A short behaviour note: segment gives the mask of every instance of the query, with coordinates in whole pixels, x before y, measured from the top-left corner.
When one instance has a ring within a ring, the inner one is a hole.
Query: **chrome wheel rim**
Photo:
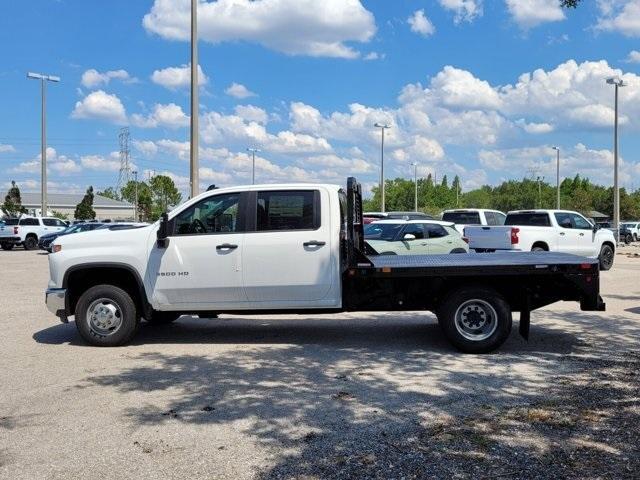
[[[89,307],[86,314],[86,320],[89,327],[94,333],[105,336],[111,335],[118,331],[122,324],[122,311],[119,305],[111,299],[105,298],[101,298],[92,302]]]
[[[487,339],[496,331],[498,323],[498,316],[496,311],[490,303],[480,299],[471,299],[461,304],[456,311],[455,316],[455,325],[458,332],[466,339],[473,341],[482,341]]]

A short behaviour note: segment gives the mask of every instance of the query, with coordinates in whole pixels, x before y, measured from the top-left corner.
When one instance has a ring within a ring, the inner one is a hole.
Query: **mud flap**
[[[520,314],[519,333],[525,340],[529,341],[530,321],[530,313],[531,315],[529,296],[527,295],[524,299]]]

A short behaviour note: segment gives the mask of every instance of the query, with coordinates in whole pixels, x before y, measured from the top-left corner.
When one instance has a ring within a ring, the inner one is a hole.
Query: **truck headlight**
[[[56,253],[62,250],[62,249],[61,245],[57,244],[54,244],[52,247],[52,253]]]

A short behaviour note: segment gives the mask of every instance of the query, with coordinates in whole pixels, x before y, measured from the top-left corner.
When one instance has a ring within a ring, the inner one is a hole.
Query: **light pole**
[[[417,212],[418,210],[418,194],[417,173],[417,168],[418,164],[419,163],[415,162],[411,164],[414,166],[414,186],[415,190],[414,199],[414,211]]]
[[[613,77],[606,80],[608,84],[615,86],[615,103],[614,126],[614,201],[613,222],[613,226],[619,237],[620,204],[620,200],[618,180],[619,161],[618,156],[618,98],[619,94],[618,91],[620,87],[626,86],[623,80],[617,77]]]
[[[246,150],[252,154],[252,185],[256,184],[255,183],[255,154],[261,152],[261,150],[256,148],[247,148]]]
[[[375,123],[374,127],[381,129],[381,155],[380,178],[381,202],[381,212],[385,213],[385,195],[384,172],[384,145],[385,129],[391,128],[391,125],[387,124]]]
[[[556,174],[557,190],[557,198],[556,207],[558,210],[561,208],[560,193],[560,147],[554,145],[553,149],[556,150],[557,156]]]
[[[59,82],[61,77],[30,72],[27,73],[27,78],[40,80],[41,84],[41,216],[47,216],[47,176],[46,153],[47,144],[46,141],[46,81]]]
[[[197,8],[198,0],[191,0],[191,91],[190,120],[190,169],[191,199],[199,194],[199,160],[198,156],[199,152],[198,127],[199,104],[198,101],[198,54],[197,45],[198,41],[197,32]]]
[[[542,208],[541,186],[541,182],[544,181],[544,177],[537,177],[538,187],[538,200],[539,208]]]
[[[138,182],[137,177],[138,173],[137,171],[133,171],[134,178],[135,184],[135,189],[134,210],[134,221],[139,221],[138,214]]]

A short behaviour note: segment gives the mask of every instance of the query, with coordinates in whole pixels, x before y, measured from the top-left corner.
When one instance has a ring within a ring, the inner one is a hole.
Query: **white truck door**
[[[557,245],[557,250],[561,252],[574,254],[576,255],[580,255],[580,246],[579,234],[582,231],[575,229],[571,214],[567,212],[555,212],[554,215],[558,226],[556,229],[558,242]]]
[[[585,218],[583,216],[573,212],[571,215],[574,227],[578,232],[578,237],[577,254],[592,257],[598,256],[600,252],[600,245],[596,243],[596,236],[594,232],[591,223]]]
[[[265,308],[270,302],[274,308],[284,308],[298,306],[308,306],[327,297],[331,289],[338,262],[332,262],[332,245],[333,239],[331,233],[331,217],[329,209],[329,196],[326,191],[314,189],[285,190],[252,192],[252,198],[249,209],[250,215],[248,231],[245,236],[243,256],[243,279],[245,291],[250,302],[262,302],[261,308]]]
[[[242,284],[241,264],[244,236],[244,199],[246,195],[238,193],[227,193],[208,197],[182,211],[173,220],[173,230],[168,238],[167,248],[152,247],[147,276],[147,285],[151,286],[154,303],[161,305],[179,306],[183,308],[209,309],[238,308],[247,303]]]

